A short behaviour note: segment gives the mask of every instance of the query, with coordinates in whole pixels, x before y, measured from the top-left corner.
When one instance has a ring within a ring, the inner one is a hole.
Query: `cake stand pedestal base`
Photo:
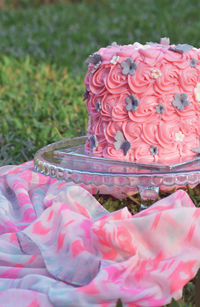
[[[159,187],[155,186],[139,186],[138,189],[138,191],[140,195],[141,201],[141,205],[140,210],[142,210],[146,209],[149,205],[146,204],[148,200],[148,204],[150,199],[153,203],[154,202],[158,199],[159,195]]]

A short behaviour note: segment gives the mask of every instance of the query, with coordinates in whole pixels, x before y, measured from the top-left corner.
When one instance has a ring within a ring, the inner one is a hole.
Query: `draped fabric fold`
[[[180,190],[166,198],[159,201],[147,209],[133,216],[126,208],[110,213],[97,202],[90,192],[80,186],[41,175],[34,170],[32,161],[19,166],[7,166],[0,168],[0,307],[18,306],[22,307],[41,306],[47,307],[54,306],[62,307],[71,306],[99,306],[106,307],[115,306],[119,297],[125,306],[162,306],[169,303],[173,297],[178,300],[181,296],[184,285],[195,276],[200,266],[200,209],[196,208],[186,192]]]

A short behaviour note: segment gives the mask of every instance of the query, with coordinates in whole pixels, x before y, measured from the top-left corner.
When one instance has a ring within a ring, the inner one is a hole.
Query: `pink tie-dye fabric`
[[[68,183],[47,177],[36,172],[31,161],[20,166],[7,166],[0,168],[0,307],[11,307],[15,306],[26,307],[42,306],[47,307],[53,306],[64,307],[90,306],[107,307],[116,306],[116,301],[120,298],[124,306],[162,306],[170,302],[172,298],[180,299],[184,285],[195,276],[200,265],[200,209],[196,208],[186,193],[180,190],[167,198],[159,201],[149,208],[133,217],[126,208],[110,213],[103,208],[88,191],[77,185]]]

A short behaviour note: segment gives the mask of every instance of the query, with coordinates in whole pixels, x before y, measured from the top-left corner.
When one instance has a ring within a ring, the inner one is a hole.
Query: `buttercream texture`
[[[136,43],[132,45],[120,46],[115,44],[101,49],[97,52],[102,61],[94,72],[94,64],[89,63],[85,81],[86,90],[88,94],[87,101],[87,107],[90,117],[90,126],[88,130],[88,140],[85,146],[86,154],[107,158],[144,163],[155,163],[169,164],[174,161],[182,162],[194,158],[198,153],[192,150],[199,147],[200,123],[200,96],[199,92],[200,76],[200,50],[188,45],[149,44],[143,45]],[[126,151],[121,147],[115,147],[115,136],[119,130],[130,147]],[[98,142],[98,146],[91,148],[90,139],[94,134]],[[154,155],[151,151],[152,145],[157,148]],[[181,142],[177,134],[182,136]],[[100,111],[96,106],[101,105]],[[113,62],[113,58],[118,60]]]

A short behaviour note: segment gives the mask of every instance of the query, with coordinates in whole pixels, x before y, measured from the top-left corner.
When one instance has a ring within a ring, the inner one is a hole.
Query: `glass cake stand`
[[[36,153],[34,159],[34,165],[37,171],[43,174],[62,180],[70,181],[81,184],[96,186],[100,194],[104,194],[104,192],[123,197],[127,194],[132,194],[139,192],[142,200],[144,201],[149,199],[156,200],[160,189],[171,189],[176,186],[180,187],[188,184],[195,187],[200,181],[200,156],[194,159],[183,163],[175,163],[170,165],[148,164],[134,163],[88,156],[84,152],[84,145],[88,137],[84,136],[75,138],[67,139],[45,146]]]

